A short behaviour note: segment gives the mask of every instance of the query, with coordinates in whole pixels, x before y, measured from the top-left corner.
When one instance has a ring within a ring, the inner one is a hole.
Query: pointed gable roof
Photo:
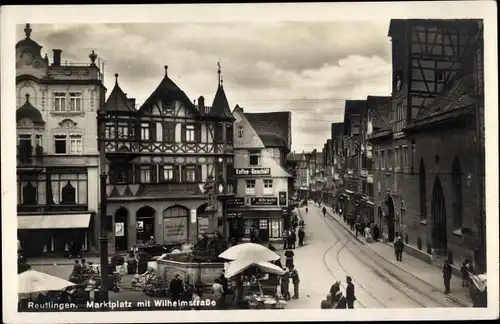
[[[388,128],[390,120],[390,115],[392,107],[392,97],[388,96],[367,96],[367,108],[373,127],[373,131],[382,130]]]
[[[264,142],[265,145],[270,147],[283,146],[289,149],[291,144],[289,141],[291,129],[291,112],[284,111],[282,112],[256,113],[244,113],[246,117]]]
[[[29,98],[29,94],[26,94],[26,101],[20,108],[16,110],[16,122],[18,122],[23,119],[26,118],[30,119],[33,123],[38,123],[42,124],[45,123],[41,114],[39,110],[37,109],[30,103]]]
[[[184,103],[185,107],[191,112],[195,115],[199,115],[200,113],[185,93],[169,78],[168,73],[168,67],[169,66],[165,65],[165,73],[164,77],[158,86],[153,92],[146,100],[139,109],[139,111],[142,111],[144,107],[147,107],[156,100],[160,98],[168,97],[169,99],[178,100]]]
[[[115,85],[111,93],[105,103],[102,109],[105,111],[110,112],[116,111],[123,112],[136,112],[135,107],[132,106],[130,99],[128,99],[126,95],[122,90],[118,83],[118,74],[115,74]]]
[[[209,116],[216,117],[230,118],[230,119],[234,120],[234,118],[229,107],[229,105],[223,86],[222,82],[221,82],[218,87],[210,112],[208,114]]]

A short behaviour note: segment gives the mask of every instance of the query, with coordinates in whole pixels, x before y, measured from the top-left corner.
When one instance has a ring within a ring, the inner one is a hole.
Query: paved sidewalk
[[[414,276],[434,287],[436,291],[443,291],[444,289],[442,274],[441,270],[435,266],[437,265],[427,263],[406,253],[403,254],[403,261],[399,262],[395,260],[393,245],[391,243],[377,242],[367,244],[364,238],[361,236],[356,237],[355,232],[351,230],[348,224],[343,221],[342,217],[334,213],[331,207],[327,207],[327,214],[339,223],[342,227],[360,242],[364,244],[380,257],[390,262],[404,271],[410,273]],[[452,293],[448,295],[448,298],[465,307],[473,307],[472,302],[469,296],[469,289],[461,287],[461,280],[458,276],[453,276],[451,282],[451,289]]]

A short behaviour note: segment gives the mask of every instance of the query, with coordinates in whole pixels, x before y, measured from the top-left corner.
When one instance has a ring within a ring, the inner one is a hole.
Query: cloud
[[[249,112],[260,112],[286,110],[292,112],[293,148],[298,151],[320,149],[330,134],[330,123],[343,120],[344,100],[349,99],[364,99],[369,95],[390,95],[391,65],[390,42],[387,36],[388,22],[295,22],[256,24],[243,23],[203,24],[198,23],[122,24],[51,25],[47,24],[33,25],[32,38],[43,46],[43,52],[52,57],[52,48],[63,49],[62,60],[70,62],[89,62],[88,54],[93,50],[104,60],[105,84],[109,93],[114,84],[114,74],[119,73],[119,83],[128,96],[137,98],[138,103],[143,102],[159,84],[164,75],[164,65],[169,65],[168,75],[192,100],[204,95],[208,104],[212,102],[217,86],[217,61],[221,62],[224,85],[229,102],[233,108],[237,103]],[[18,40],[24,37],[23,26],[18,26]]]

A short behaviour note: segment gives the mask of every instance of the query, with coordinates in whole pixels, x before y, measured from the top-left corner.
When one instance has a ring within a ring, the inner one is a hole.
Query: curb
[[[333,219],[343,228],[352,236],[359,242],[364,245],[366,245],[366,242],[364,242],[349,229],[341,223],[341,220],[339,220],[329,212],[327,210],[327,214]]]

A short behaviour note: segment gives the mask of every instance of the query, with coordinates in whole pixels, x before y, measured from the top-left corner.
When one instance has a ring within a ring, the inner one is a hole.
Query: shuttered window
[[[175,143],[175,125],[177,125],[173,122],[164,122],[163,127],[163,141],[167,143]]]

